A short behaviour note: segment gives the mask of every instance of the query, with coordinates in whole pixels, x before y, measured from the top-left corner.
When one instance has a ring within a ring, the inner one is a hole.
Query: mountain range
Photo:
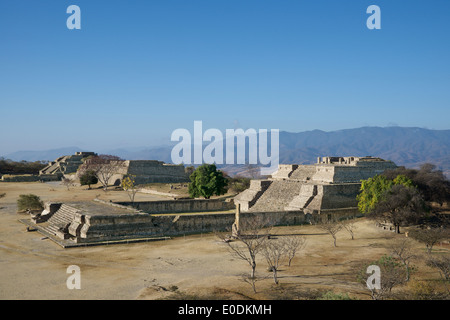
[[[450,130],[436,130],[414,127],[362,127],[353,129],[346,129],[329,132],[318,130],[307,131],[295,133],[283,131],[279,132],[280,158],[280,163],[289,164],[307,164],[314,163],[319,156],[372,156],[394,161],[397,165],[412,168],[417,168],[423,163],[433,163],[448,176],[450,176]],[[170,164],[171,158],[172,144],[158,147],[126,148],[107,150],[82,150],[77,147],[71,147],[40,151],[20,151],[4,155],[4,158],[16,161],[24,160],[29,161],[43,160],[48,161],[53,160],[62,155],[73,154],[78,151],[94,151],[98,153],[113,154],[129,160],[159,160]],[[232,174],[236,174],[245,171],[242,166],[221,166]]]

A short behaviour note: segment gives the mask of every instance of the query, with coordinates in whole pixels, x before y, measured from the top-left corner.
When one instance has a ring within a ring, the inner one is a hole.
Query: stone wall
[[[80,245],[91,245],[103,243],[118,242],[131,240],[135,241],[172,236],[180,236],[190,234],[217,232],[232,232],[232,228],[236,220],[236,212],[224,213],[211,212],[199,214],[163,214],[159,215],[144,213],[128,208],[124,211],[121,205],[103,203],[101,208],[95,207],[100,211],[90,211],[85,209],[88,207],[79,207],[62,203],[46,203],[45,208],[40,217],[31,221],[36,228],[64,247],[70,247]],[[239,212],[239,223],[261,217],[276,226],[289,225],[298,225],[329,218],[330,214],[336,214],[340,217],[353,216],[357,214],[351,209],[325,210],[323,215],[308,213],[301,210],[296,211],[256,212]]]
[[[129,202],[116,202],[118,205],[129,206],[146,213],[177,213],[196,212],[219,211],[231,210],[235,208],[233,201],[225,201],[221,199],[188,199],[182,200],[166,200],[158,201],[136,202],[133,203]]]
[[[344,208],[357,207],[357,202],[356,197],[359,192],[360,187],[360,183],[350,183],[348,184],[334,184],[328,185],[326,184],[317,186],[318,191],[314,199],[307,208],[315,210],[334,209]]]
[[[35,175],[4,175],[1,177],[1,181],[4,182],[34,182],[39,181],[41,180],[39,176]]]
[[[384,162],[386,163],[378,162],[359,162],[357,166],[335,166],[334,169],[333,183],[345,183],[360,182],[361,180],[365,180],[383,172],[388,169],[393,169],[397,166],[391,162]]]
[[[109,180],[110,184],[119,185],[125,175],[135,175],[135,184],[162,183],[181,183],[190,181],[188,176],[185,172],[185,169],[183,165],[175,165],[167,164],[161,161],[151,160],[126,160],[123,167]]]
[[[143,237],[184,236],[182,235],[216,232],[231,232],[232,226],[235,221],[236,217],[235,213],[223,213],[219,214],[209,213],[201,214],[161,215],[157,216],[146,214],[136,214],[116,216],[92,216],[86,215],[84,223],[76,237],[76,241],[80,243],[89,242],[107,241],[121,239],[129,239]],[[248,219],[254,219],[258,216],[268,220],[276,226],[297,225],[306,224],[312,221],[325,220],[329,218],[328,215],[306,214],[302,211],[279,211],[277,212],[241,212],[239,219],[241,223]],[[350,209],[333,212],[341,217],[354,216],[356,213]]]

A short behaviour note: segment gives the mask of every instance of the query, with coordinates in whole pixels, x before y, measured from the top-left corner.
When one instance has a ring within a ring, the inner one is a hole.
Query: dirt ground
[[[25,226],[18,221],[27,215],[16,213],[16,200],[20,194],[35,194],[45,201],[73,201],[90,200],[96,197],[105,200],[127,200],[129,196],[123,191],[112,190],[107,192],[98,189],[88,190],[84,187],[66,187],[56,183],[0,183],[0,194],[7,193],[0,201],[0,299],[70,299],[119,299],[124,300],[177,298],[224,299],[292,299],[301,298],[301,293],[319,290],[348,294],[352,298],[369,299],[368,290],[357,281],[357,271],[363,263],[377,260],[384,254],[389,253],[388,246],[394,238],[404,239],[405,234],[396,235],[375,226],[374,222],[363,218],[357,220],[354,241],[346,231],[338,232],[337,247],[333,246],[332,237],[314,226],[300,226],[278,227],[273,230],[274,235],[290,234],[303,235],[306,239],[306,247],[293,258],[292,266],[283,265],[279,272],[280,285],[274,284],[263,258],[258,259],[257,274],[268,278],[256,282],[257,293],[253,292],[250,285],[242,281],[240,275],[249,273],[249,264],[232,256],[223,242],[215,234],[204,234],[179,237],[164,241],[64,249],[36,232],[27,232]],[[419,255],[413,262],[417,270],[413,278],[427,281],[440,278],[437,271],[426,266],[423,259],[424,245],[413,242]],[[81,289],[68,289],[66,283],[69,276],[66,269],[71,265],[79,265],[81,273]],[[135,201],[168,199],[159,195],[138,193]],[[448,245],[437,245],[434,250],[438,252],[450,252]]]

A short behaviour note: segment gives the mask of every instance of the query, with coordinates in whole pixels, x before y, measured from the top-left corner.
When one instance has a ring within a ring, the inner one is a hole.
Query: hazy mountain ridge
[[[315,161],[316,156],[346,156],[350,155],[361,156],[371,155],[391,160],[401,165],[417,165],[424,162],[442,161],[450,156],[450,130],[433,130],[418,128],[389,127],[385,128],[375,127],[365,127],[356,129],[348,129],[330,132],[314,131],[295,133],[280,132],[280,161],[290,163],[295,160]]]
[[[450,175],[450,130],[434,130],[410,127],[364,127],[353,129],[347,129],[328,132],[317,130],[295,133],[280,131],[280,163],[294,163],[301,164],[314,163],[318,156],[374,156],[393,161],[397,164],[413,168],[427,162],[433,163],[446,173]],[[82,150],[76,147],[72,147],[42,151],[21,151],[5,155],[4,158],[20,161],[53,160],[62,155],[72,154],[78,151],[92,151],[117,155],[125,159],[136,160],[142,160],[147,159],[164,161],[170,164],[172,146],[164,146],[148,148],[123,148],[112,150]]]

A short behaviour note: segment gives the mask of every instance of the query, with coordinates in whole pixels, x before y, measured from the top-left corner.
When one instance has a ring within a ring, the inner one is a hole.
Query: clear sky
[[[450,0],[370,0],[36,0],[1,0],[0,8],[0,155],[19,150],[38,150],[74,146],[94,151],[98,149],[169,144],[171,132],[179,127],[193,130],[193,120],[202,120],[204,128],[234,128],[277,129],[296,132],[318,129],[328,131],[366,126],[411,126],[435,129],[450,129]],[[67,7],[73,4],[81,7],[81,30],[70,30],[66,27]],[[381,8],[381,30],[368,30],[366,8],[373,3]]]

